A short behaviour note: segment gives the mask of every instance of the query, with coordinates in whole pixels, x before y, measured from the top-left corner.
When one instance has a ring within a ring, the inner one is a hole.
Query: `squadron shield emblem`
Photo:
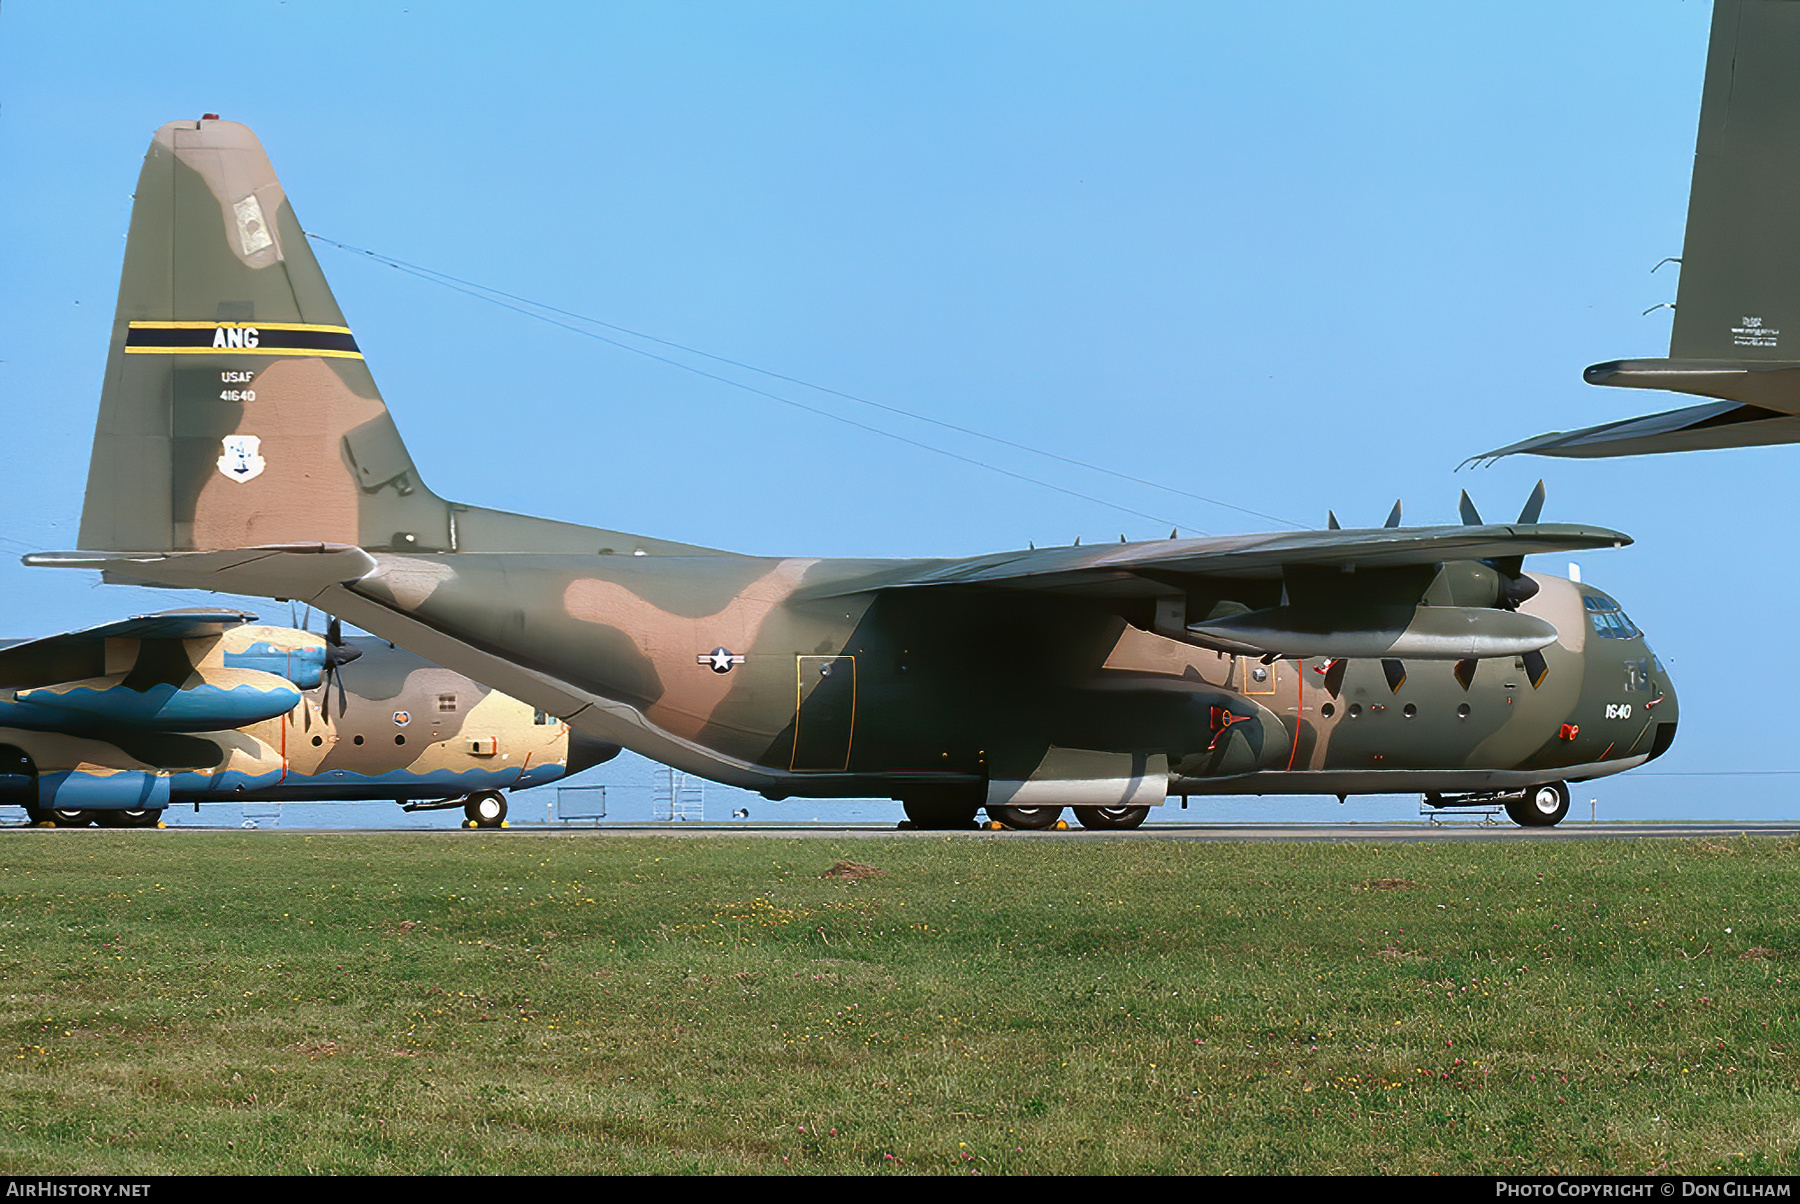
[[[266,461],[260,454],[260,437],[247,435],[225,436],[222,441],[223,453],[216,462],[220,473],[235,481],[246,482],[260,475],[266,466]]]

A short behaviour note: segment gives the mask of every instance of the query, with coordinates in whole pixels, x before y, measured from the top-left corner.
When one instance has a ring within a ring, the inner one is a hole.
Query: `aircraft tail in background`
[[[1590,384],[1669,391],[1714,399],[1711,403],[1521,441],[1474,457],[1479,461],[1517,453],[1590,458],[1800,442],[1800,238],[1800,3],[1795,0],[1715,0],[1675,314],[1668,358],[1615,360],[1586,368],[1584,377]]]

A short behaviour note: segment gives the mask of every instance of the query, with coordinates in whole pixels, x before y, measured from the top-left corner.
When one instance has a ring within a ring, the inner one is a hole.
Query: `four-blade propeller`
[[[1498,587],[1492,608],[1512,613],[1539,592],[1539,584],[1524,574],[1521,555],[1482,560],[1478,562],[1493,570],[1498,579]],[[1548,663],[1538,647],[1513,653],[1522,659],[1527,678],[1535,690],[1548,674]],[[1527,499],[1516,521],[1520,526],[1539,523],[1546,497],[1545,481],[1540,479]],[[1325,675],[1326,689],[1335,697],[1341,688],[1347,657],[1334,656],[1318,669]],[[1391,691],[1397,693],[1406,680],[1406,669],[1403,660],[1390,656],[1380,658],[1385,679]],[[1453,676],[1465,691],[1471,688],[1478,657],[1469,656],[1455,661]],[[1482,526],[1485,522],[1465,489],[1460,496],[1458,506],[1460,521],[1467,526]],[[1383,524],[1384,529],[1399,528],[1403,505],[1397,500]],[[1341,525],[1334,511],[1328,510],[1328,530],[1342,530]]]
[[[326,652],[322,673],[322,712],[328,720],[332,684],[335,680],[337,686],[340,720],[347,712],[347,693],[341,677],[337,672],[341,666],[356,660],[362,655],[362,650],[349,645],[343,640],[341,620],[333,615],[328,620],[324,637]],[[303,619],[295,619],[291,605],[290,618],[299,629],[310,633],[312,609],[309,603]],[[310,728],[310,710],[306,716],[305,727]]]

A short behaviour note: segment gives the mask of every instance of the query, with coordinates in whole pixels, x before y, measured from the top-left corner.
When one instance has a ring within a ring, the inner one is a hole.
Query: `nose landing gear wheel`
[[[474,794],[470,796],[464,808],[466,818],[474,827],[495,828],[501,827],[508,810],[505,798],[497,792],[488,791]]]
[[[1074,811],[1078,822],[1085,828],[1099,830],[1123,830],[1134,829],[1142,825],[1148,817],[1149,810],[1148,806],[1115,806],[1111,807],[1075,807]]]
[[[1570,805],[1570,793],[1565,783],[1558,781],[1533,787],[1517,798],[1509,800],[1505,805],[1509,816],[1522,827],[1553,827],[1567,815]]]
[[[1059,806],[990,806],[986,808],[988,815],[1006,828],[1020,830],[1047,830],[1053,827],[1061,816],[1063,808]]]

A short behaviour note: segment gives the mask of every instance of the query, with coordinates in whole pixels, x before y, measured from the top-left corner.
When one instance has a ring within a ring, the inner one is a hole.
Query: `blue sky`
[[[1584,558],[1585,578],[1619,597],[1673,671],[1684,702],[1681,738],[1651,772],[1594,784],[1614,814],[1787,816],[1794,777],[1672,778],[1667,773],[1797,769],[1784,664],[1795,655],[1794,448],[1585,463],[1525,459],[1452,475],[1466,456],[1531,434],[1643,413],[1661,398],[1582,384],[1586,363],[1666,352],[1673,268],[1649,269],[1680,250],[1710,7],[1692,0],[1504,4],[764,4],[522,5],[246,3],[144,7],[10,0],[0,13],[0,393],[10,425],[0,456],[9,487],[0,551],[72,546],[132,187],[149,136],[164,121],[215,111],[258,130],[306,227],[332,238],[819,384],[1303,524],[1376,525],[1399,495],[1409,523],[1453,521],[1461,486],[1491,518],[1510,517],[1542,474],[1550,519],[1622,528],[1637,545]],[[770,390],[1124,508],[1114,509],[800,411],[322,248],[318,254],[415,458],[433,489],[455,499],[762,554],[953,556],[1025,544],[1269,529],[1265,519],[993,446],[786,384]],[[30,635],[200,598],[93,586],[90,578],[0,564],[5,634]]]

